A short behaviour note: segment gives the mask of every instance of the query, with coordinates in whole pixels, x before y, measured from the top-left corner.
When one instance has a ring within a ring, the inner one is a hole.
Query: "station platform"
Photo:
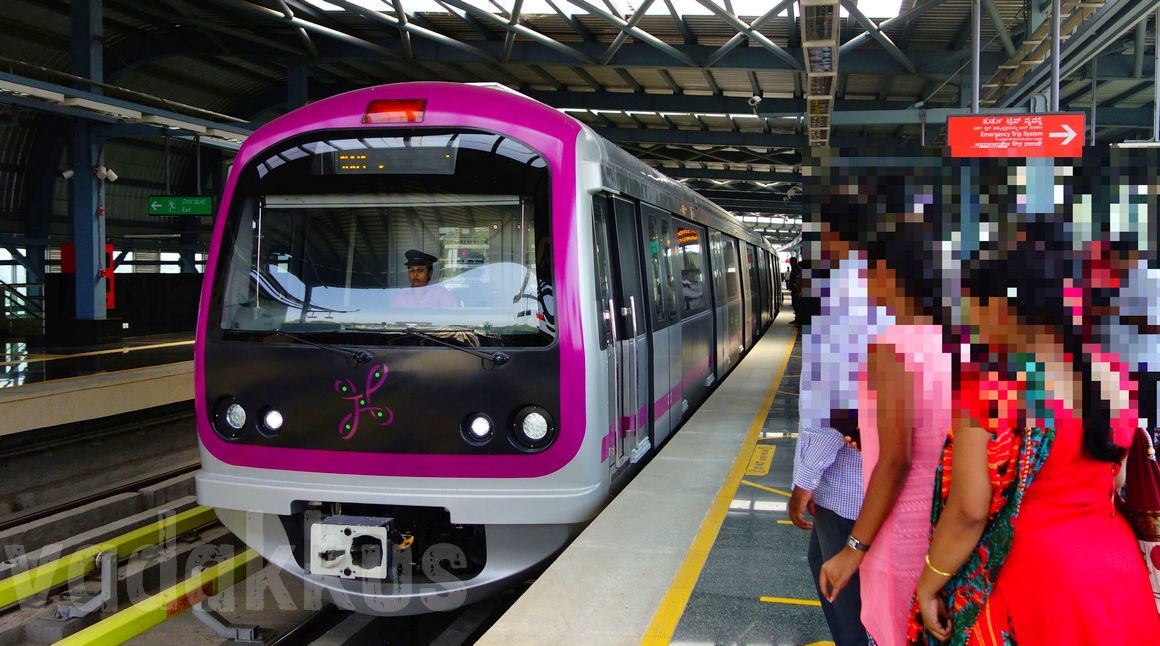
[[[126,338],[117,344],[91,347],[35,349],[23,343],[6,342],[0,346],[0,436],[116,415],[193,399],[193,341],[191,333],[172,335]]]
[[[563,643],[604,644],[756,644],[819,645],[832,643],[806,559],[809,534],[791,525],[787,512],[798,417],[798,389],[801,361],[797,330],[787,324],[784,312],[748,355],[676,435],[477,643],[486,645]]]

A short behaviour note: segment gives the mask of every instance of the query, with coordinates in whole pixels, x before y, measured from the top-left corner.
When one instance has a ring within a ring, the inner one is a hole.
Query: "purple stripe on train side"
[[[654,422],[659,420],[667,413],[680,406],[683,399],[683,394],[689,384],[707,375],[710,367],[710,359],[707,354],[692,370],[684,374],[678,385],[668,391],[654,402]]]
[[[576,287],[580,279],[576,228],[576,143],[581,124],[549,107],[516,94],[453,83],[417,82],[361,89],[316,102],[259,128],[246,142],[235,161],[235,168],[242,169],[254,156],[286,138],[317,130],[362,128],[361,119],[370,100],[427,98],[424,126],[473,128],[505,134],[518,139],[544,155],[552,174],[553,244],[561,375],[559,435],[554,445],[541,453],[529,455],[435,455],[358,453],[263,447],[227,443],[211,430],[205,401],[203,355],[211,288],[216,271],[217,253],[207,261],[196,340],[195,382],[198,432],[205,447],[217,458],[231,465],[285,470],[379,476],[520,478],[541,476],[559,470],[576,456],[582,443],[586,424],[581,310]],[[213,232],[213,249],[219,249],[224,233],[224,217],[237,182],[236,173],[231,173]],[[461,105],[472,105],[474,114],[466,115],[456,111]]]

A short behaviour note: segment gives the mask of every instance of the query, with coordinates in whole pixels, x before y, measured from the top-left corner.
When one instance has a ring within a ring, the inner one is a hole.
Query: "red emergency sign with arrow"
[[[948,141],[953,157],[1082,157],[1085,129],[1083,113],[1053,113],[1047,114],[996,115],[981,116],[977,115],[948,117]]]

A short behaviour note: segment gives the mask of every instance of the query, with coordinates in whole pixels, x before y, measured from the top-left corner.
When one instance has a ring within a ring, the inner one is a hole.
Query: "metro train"
[[[322,598],[366,614],[415,614],[477,600],[541,565],[562,549],[701,404],[777,316],[782,298],[776,250],[713,203],[627,154],[576,119],[504,87],[413,81],[357,90],[309,104],[258,128],[237,154],[219,208],[201,297],[195,356],[196,409],[202,464],[196,483],[200,503],[214,507],[225,527]],[[407,258],[433,256],[431,284],[408,283]]]

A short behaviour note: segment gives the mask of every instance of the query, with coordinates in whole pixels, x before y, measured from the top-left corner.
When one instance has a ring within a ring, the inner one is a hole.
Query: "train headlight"
[[[260,414],[258,429],[264,435],[270,437],[277,435],[280,431],[284,423],[284,418],[281,412],[273,408],[267,408]]]
[[[212,426],[219,436],[228,440],[235,440],[241,437],[247,422],[248,416],[243,406],[236,400],[232,398],[224,398],[216,407]]]
[[[492,438],[494,425],[489,417],[482,413],[476,413],[468,416],[465,420],[461,430],[466,441],[474,445],[480,446],[487,443]]]
[[[554,440],[556,431],[551,414],[544,408],[537,406],[527,406],[519,411],[516,416],[512,436],[513,443],[522,450],[532,452],[543,450]]]

